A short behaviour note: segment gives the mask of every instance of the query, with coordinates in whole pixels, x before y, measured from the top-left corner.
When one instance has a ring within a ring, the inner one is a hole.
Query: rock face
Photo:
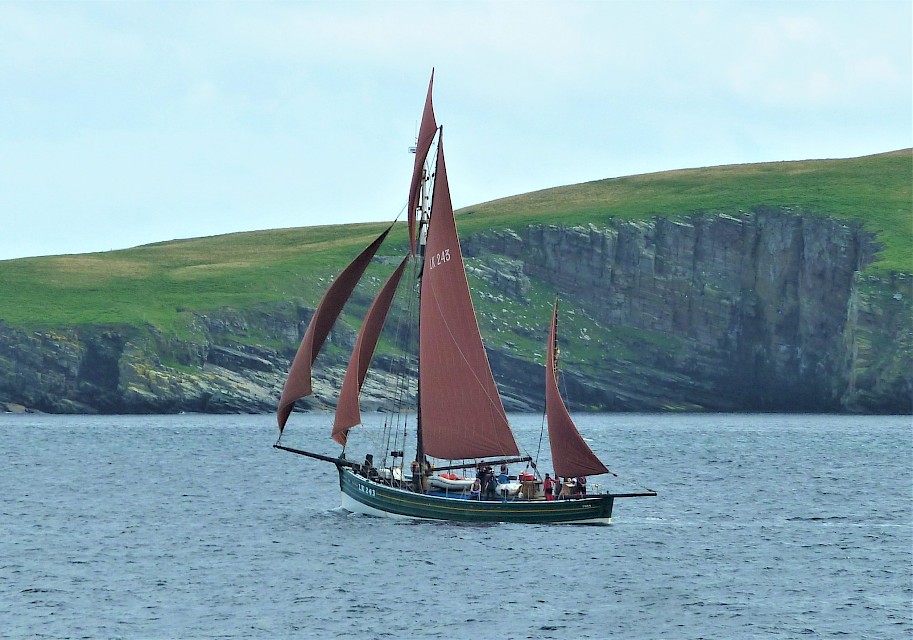
[[[594,328],[576,327],[573,316],[564,322],[590,342],[578,368],[564,366],[564,382],[575,409],[647,411],[670,410],[910,413],[913,400],[913,278],[908,274],[862,275],[879,250],[875,240],[860,227],[843,221],[778,209],[617,223],[603,227],[535,226],[487,233],[463,239],[471,276],[486,284],[481,299],[527,304],[535,286],[556,292]],[[148,413],[153,412],[265,412],[274,410],[288,367],[313,310],[289,304],[243,310],[219,309],[205,315],[182,313],[182,330],[166,334],[154,327],[76,327],[59,331],[31,331],[0,325],[0,407],[58,412]],[[541,407],[542,360],[516,351],[514,343],[543,337],[517,322],[511,338],[496,343],[488,354],[509,410],[532,410]],[[350,328],[338,322],[318,362],[314,395],[301,403],[306,409],[333,405],[355,335]],[[365,410],[384,407],[393,384],[393,360],[378,356],[362,396]]]
[[[14,411],[31,410],[55,413],[174,413],[182,411],[212,413],[260,413],[274,411],[290,364],[313,310],[279,306],[243,312],[227,309],[191,319],[189,337],[167,336],[153,326],[114,328],[80,327],[61,332],[28,332],[0,324],[0,410]],[[340,355],[324,353],[314,379],[314,395],[298,403],[304,408],[332,408],[338,387],[344,375],[346,362]],[[376,410],[388,405],[384,393],[395,384],[383,369],[384,359],[379,358],[380,371],[366,384],[363,407]],[[339,325],[329,335],[327,346],[339,346],[339,353],[347,353],[354,343],[354,331]],[[281,339],[283,346],[280,350],[246,344],[251,338],[271,342]]]
[[[525,273],[547,282],[604,326],[641,330],[651,343],[670,346],[665,354],[650,347],[639,348],[634,357],[618,359],[595,387],[604,389],[602,406],[629,409],[660,409],[674,406],[718,410],[826,412],[843,411],[910,413],[913,400],[913,334],[910,274],[865,277],[859,274],[873,261],[878,245],[859,226],[824,217],[798,215],[786,209],[759,209],[749,213],[619,223],[608,228],[540,226],[526,228],[523,233],[497,232],[473,238],[469,248],[473,253],[497,253],[523,262]]]

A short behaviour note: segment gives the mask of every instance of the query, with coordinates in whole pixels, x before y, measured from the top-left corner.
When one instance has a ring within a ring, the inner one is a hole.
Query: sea
[[[278,434],[273,416],[69,416],[0,414],[0,638],[215,639],[219,638],[600,639],[800,638],[907,639],[913,637],[913,429],[910,416],[585,414],[574,416],[589,444],[618,476],[591,477],[589,488],[623,493],[653,488],[657,497],[617,499],[611,526],[472,524],[398,521],[342,512],[334,466],[271,448]],[[329,414],[294,414],[282,443],[338,455],[329,435]],[[522,447],[535,454],[542,428],[541,415],[510,415]],[[548,453],[541,451],[539,468],[548,471]]]

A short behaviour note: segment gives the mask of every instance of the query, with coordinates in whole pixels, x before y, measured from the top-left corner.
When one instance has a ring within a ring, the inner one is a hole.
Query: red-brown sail
[[[277,411],[278,426],[281,434],[296,401],[311,394],[311,368],[324,342],[341,311],[374,255],[392,228],[392,224],[351,262],[335,279],[322,298],[311,320],[294,359],[280,399]]]
[[[419,202],[425,162],[437,128],[432,101],[433,71],[430,80],[417,140],[413,173],[410,188],[408,203],[408,224],[410,243],[410,251],[414,256],[416,245],[415,229],[416,223],[416,212]]]
[[[424,452],[434,457],[446,459],[475,458],[496,455],[518,455],[518,450],[494,381],[475,317],[454,219],[443,153],[443,140],[439,138],[434,193],[423,268],[420,310],[419,385]]]
[[[359,394],[378,340],[394,297],[396,290],[409,258],[408,255],[388,279],[375,298],[364,319],[341,388],[336,410],[332,434],[333,439],[341,445],[346,444],[348,430],[361,422],[359,402]]]
[[[609,472],[595,455],[580,435],[569,414],[559,391],[557,380],[557,324],[558,302],[556,301],[552,318],[547,348],[546,371],[546,413],[553,466],[556,476],[569,477],[596,475]]]

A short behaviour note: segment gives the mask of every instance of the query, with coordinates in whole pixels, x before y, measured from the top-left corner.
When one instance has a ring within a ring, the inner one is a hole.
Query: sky
[[[431,69],[435,68],[435,112],[445,131],[448,175],[455,208],[558,185],[683,168],[772,161],[855,157],[913,146],[913,6],[910,1],[544,1],[478,0],[446,1],[198,2],[0,1],[0,259],[104,251],[168,240],[261,229],[393,220],[406,205],[413,158],[408,151],[415,139]]]

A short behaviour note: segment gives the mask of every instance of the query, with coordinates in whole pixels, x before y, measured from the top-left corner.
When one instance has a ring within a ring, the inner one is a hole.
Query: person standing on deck
[[[421,466],[417,460],[413,460],[411,467],[413,490],[417,493],[423,493],[422,473]]]
[[[483,484],[483,488],[486,500],[492,500],[496,498],[497,485],[497,481],[494,475],[493,469],[490,465],[486,465],[483,471],[484,475]]]
[[[543,488],[545,495],[546,500],[550,501],[554,500],[554,481],[548,473],[546,473],[543,483]]]
[[[427,457],[425,457],[421,466],[421,489],[422,493],[427,493],[429,489],[429,479],[432,474],[432,466]]]

